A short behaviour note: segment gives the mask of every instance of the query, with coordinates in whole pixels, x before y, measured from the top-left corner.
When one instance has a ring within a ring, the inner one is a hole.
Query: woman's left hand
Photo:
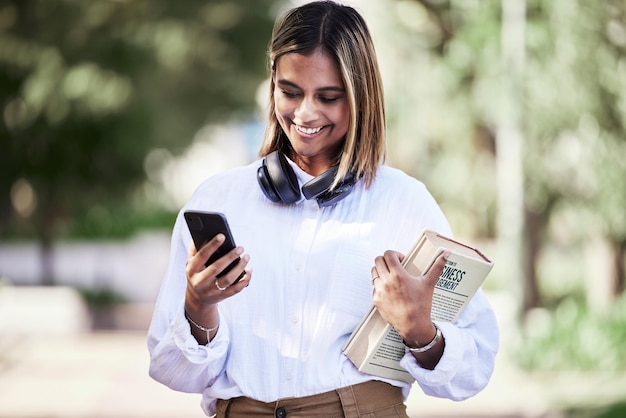
[[[445,265],[449,252],[442,253],[425,274],[418,276],[412,276],[401,265],[404,255],[398,252],[389,250],[385,252],[383,256],[376,257],[375,264],[371,271],[374,287],[373,302],[383,318],[396,329],[405,341],[413,341],[427,343],[432,340],[434,333],[434,327],[431,320],[431,313],[433,296],[436,283]]]

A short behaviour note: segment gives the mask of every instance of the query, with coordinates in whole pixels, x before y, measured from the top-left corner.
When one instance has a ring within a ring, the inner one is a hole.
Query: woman
[[[178,216],[173,233],[170,263],[156,306],[148,338],[152,377],[176,390],[201,393],[204,413],[220,417],[269,416],[348,416],[405,417],[410,384],[360,373],[342,352],[342,346],[373,302],[406,341],[407,351],[402,363],[426,394],[458,400],[473,396],[487,384],[493,369],[499,336],[494,315],[482,292],[478,291],[456,324],[433,324],[429,316],[435,283],[445,263],[446,254],[439,257],[426,276],[412,277],[401,266],[402,255],[425,227],[451,236],[450,228],[442,212],[423,184],[396,169],[383,165],[385,145],[385,118],[381,80],[372,41],[364,20],[353,8],[322,0],[289,10],[275,25],[269,52],[271,71],[269,120],[260,154],[263,160],[211,177],[200,186]],[[228,218],[235,240],[241,245],[205,268],[206,259],[224,242],[221,234],[196,251],[181,213],[190,209],[223,212]],[[239,257],[238,265],[224,277],[217,274]]]

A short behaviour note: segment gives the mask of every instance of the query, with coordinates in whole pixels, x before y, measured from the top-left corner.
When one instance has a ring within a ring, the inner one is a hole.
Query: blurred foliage
[[[550,1],[530,0],[529,4],[527,28],[528,55],[525,85],[527,152],[525,159],[526,170],[527,204],[532,211],[545,214],[569,212],[589,227],[597,228],[622,246],[626,241],[626,127],[626,3],[620,0],[597,2],[589,0],[558,0]],[[579,227],[570,229],[569,234],[576,238],[588,238],[589,230]]]
[[[146,230],[156,230],[169,229],[173,226],[177,213],[157,208],[153,209],[135,210],[125,205],[107,206],[97,204],[92,206],[83,213],[63,219],[55,224],[55,235],[57,239],[63,238],[72,239],[125,239],[131,237],[139,231]],[[3,232],[5,238],[12,237],[15,241],[38,236],[37,225],[27,220],[18,219],[14,222],[8,223]]]
[[[500,34],[501,30],[499,1],[470,1],[466,2],[414,0],[396,0],[391,7],[379,4],[372,15],[387,17],[390,21],[385,25],[375,22],[375,35],[382,35],[384,48],[378,48],[385,83],[389,120],[389,156],[392,163],[424,181],[439,202],[451,223],[456,235],[466,237],[496,237],[496,197],[495,134],[497,127],[498,96],[501,66]]]
[[[579,217],[589,216],[605,233],[618,241],[626,240],[626,113],[626,4],[621,0],[612,0],[599,3],[592,0],[527,0],[523,79],[516,80],[522,95],[523,130],[525,137],[524,155],[526,204],[529,210],[549,218],[553,210],[577,212]],[[393,73],[388,82],[392,148],[390,154],[406,169],[426,181],[463,232],[468,227],[466,235],[491,236],[495,235],[495,137],[502,114],[502,78],[514,69],[503,66],[501,4],[500,0],[459,2],[440,0],[397,0],[389,13],[392,24],[382,30],[394,30],[387,42],[398,49],[380,61]],[[573,238],[585,238],[587,231],[580,227],[572,233]]]
[[[388,48],[379,49],[382,67],[387,70],[386,89],[389,107],[390,156],[394,163],[424,181],[439,201],[457,235],[465,237],[497,237],[497,180],[507,168],[496,166],[496,147],[498,131],[507,112],[505,80],[511,77],[519,96],[516,103],[523,143],[524,209],[527,241],[523,245],[531,275],[525,281],[543,280],[534,276],[544,249],[553,245],[571,249],[570,260],[582,259],[585,242],[591,244],[591,239],[601,235],[610,242],[611,276],[599,279],[613,282],[612,292],[624,291],[624,259],[626,255],[626,71],[626,3],[622,0],[595,1],[591,0],[527,0],[523,25],[525,50],[517,52],[518,62],[505,64],[503,35],[508,29],[502,25],[502,1],[395,0],[392,7],[378,6],[374,14],[388,17],[390,23],[379,27]],[[540,306],[541,298],[530,302],[529,306]]]
[[[561,416],[565,418],[623,418],[626,414],[626,402],[621,402],[613,405],[590,408],[579,408],[569,409],[561,412]]]
[[[515,355],[521,366],[530,371],[588,371],[618,373],[626,371],[626,358],[623,351],[626,346],[626,296],[622,296],[607,312],[600,313],[588,311],[582,296],[574,294],[553,302],[553,306],[530,311],[524,328],[522,344],[518,345]]]
[[[81,287],[77,289],[88,307],[97,309],[102,308],[107,308],[128,302],[127,298],[123,295],[116,291],[108,288],[85,288]]]
[[[13,0],[0,3],[0,167],[0,232],[3,236],[36,237],[48,247],[53,238],[78,234],[111,236],[128,231],[141,216],[129,215],[141,211],[155,217],[168,217],[157,209],[142,207],[136,196],[137,187],[145,180],[144,159],[151,148],[162,147],[179,154],[190,143],[196,131],[207,123],[247,117],[255,108],[255,90],[266,76],[265,53],[278,1],[269,0],[201,1],[140,0],[129,2],[97,0],[87,2],[72,0]]]

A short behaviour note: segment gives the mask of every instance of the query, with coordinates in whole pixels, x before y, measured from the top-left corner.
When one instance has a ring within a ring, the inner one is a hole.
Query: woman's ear
[[[277,61],[273,60],[271,62],[271,87],[273,88],[276,84],[276,62]]]

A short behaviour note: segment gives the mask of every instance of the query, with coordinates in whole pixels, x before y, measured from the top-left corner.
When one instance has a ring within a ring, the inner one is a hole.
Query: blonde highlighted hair
[[[363,18],[354,8],[329,1],[316,1],[292,9],[278,19],[274,27],[268,55],[272,73],[274,73],[277,60],[287,53],[311,54],[319,47],[337,62],[348,99],[350,112],[349,125],[339,160],[339,167],[336,182],[350,172],[363,179],[367,187],[372,183],[379,165],[385,160],[385,135],[386,125],[383,88],[375,50],[368,28]],[[264,139],[259,153],[261,158],[274,151],[279,151],[290,157],[291,149],[290,144],[277,119],[273,94],[275,86],[272,76],[269,94],[269,117]]]

